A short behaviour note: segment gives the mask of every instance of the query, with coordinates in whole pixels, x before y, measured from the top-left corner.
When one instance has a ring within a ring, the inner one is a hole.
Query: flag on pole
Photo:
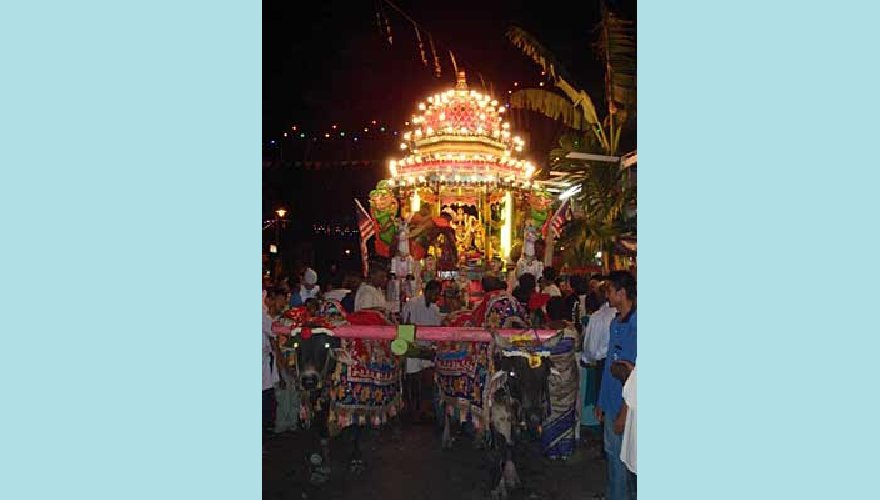
[[[369,257],[367,246],[367,242],[371,237],[375,235],[375,221],[356,198],[355,201],[358,210],[356,212],[360,236],[360,245],[362,261],[363,271],[364,276],[366,277],[368,273],[369,267],[368,261]]]
[[[573,212],[571,206],[571,198],[567,198],[560,206],[551,218],[547,220],[541,230],[542,235],[546,238],[549,230],[553,231],[554,238],[558,238],[560,235],[560,230],[565,223],[573,218]]]

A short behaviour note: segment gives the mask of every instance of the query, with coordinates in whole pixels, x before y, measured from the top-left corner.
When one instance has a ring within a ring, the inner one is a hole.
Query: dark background
[[[421,26],[428,64],[423,66],[413,24],[387,4],[370,1],[299,2],[271,0],[263,4],[263,220],[271,219],[279,205],[288,209],[288,221],[281,235],[285,261],[310,260],[321,270],[331,260],[337,260],[354,270],[359,264],[357,235],[315,235],[316,225],[356,229],[353,198],[357,197],[368,209],[368,193],[386,173],[387,158],[397,154],[399,140],[393,133],[404,129],[418,102],[433,92],[454,86],[454,74],[448,50],[454,53],[459,69],[467,71],[469,86],[493,91],[494,97],[504,104],[511,89],[538,86],[543,79],[540,68],[511,44],[503,34],[510,25],[518,25],[531,33],[560,60],[575,86],[587,90],[601,111],[603,71],[590,46],[597,39],[593,29],[599,18],[599,2],[523,1],[470,1],[422,2],[401,0],[394,2]],[[511,110],[512,128],[527,140],[526,157],[543,166],[561,128],[553,121],[530,113]],[[635,1],[610,2],[611,9],[628,19],[635,20]],[[441,78],[435,77],[426,31],[433,37],[442,68]],[[392,45],[377,24],[376,13],[379,4],[391,27]],[[264,230],[264,245],[275,239],[275,230]]]

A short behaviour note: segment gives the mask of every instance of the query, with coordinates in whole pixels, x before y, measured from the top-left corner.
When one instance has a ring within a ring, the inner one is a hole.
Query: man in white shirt
[[[304,305],[307,300],[311,298],[316,298],[320,292],[320,287],[317,285],[318,277],[317,273],[311,268],[307,268],[303,277],[303,285],[300,286],[299,290],[295,290],[292,296],[290,305],[293,307]]]
[[[596,362],[601,364],[607,355],[610,333],[610,327],[611,323],[618,311],[606,300],[597,311],[590,315],[583,342],[584,348],[584,352],[581,358],[586,362]],[[605,286],[603,285],[600,293],[605,293]]]
[[[556,283],[556,270],[551,267],[544,269],[544,276],[541,282],[544,286],[541,290],[541,293],[545,293],[552,297],[562,297],[562,291]]]
[[[377,310],[386,313],[387,309],[385,295],[385,289],[387,282],[387,274],[384,269],[378,267],[374,267],[370,270],[368,282],[363,282],[358,289],[355,297],[354,306],[354,311],[367,310]]]
[[[334,277],[330,284],[331,290],[325,292],[324,297],[326,299],[341,301],[350,291],[349,289],[345,288],[342,275]]]
[[[280,376],[278,368],[278,361],[276,357],[277,350],[275,346],[275,334],[271,332],[272,321],[267,304],[267,300],[274,300],[275,295],[275,291],[270,289],[269,291],[263,291],[262,321],[262,356],[263,360],[262,377],[262,389],[264,430],[274,426],[273,412],[274,402],[274,385],[280,381]]]
[[[437,303],[441,290],[441,284],[433,279],[426,284],[423,296],[417,296],[408,301],[404,307],[401,315],[402,323],[420,326],[440,326],[442,322],[442,316]],[[424,400],[422,387],[428,384],[421,375],[422,370],[433,366],[432,362],[423,359],[407,357],[406,362],[406,378],[411,410],[413,410],[414,414],[418,412]],[[417,342],[418,345],[426,346]]]
[[[628,470],[627,482],[628,498],[636,499],[637,470],[637,367],[627,360],[621,360],[614,363],[612,367],[612,373],[615,377],[624,382],[622,393],[624,402],[623,409],[625,420],[621,447],[620,458]]]
[[[602,375],[604,371],[604,366],[609,344],[611,323],[618,311],[606,300],[596,311],[589,315],[588,324],[584,327],[583,350],[581,357],[581,365],[585,368],[584,375],[589,377],[591,383],[589,388],[584,387],[592,396],[587,399],[589,406],[592,406],[595,414],[596,404],[601,385]],[[607,287],[604,283],[600,285],[597,291],[603,298],[607,293]],[[585,312],[584,301],[586,295],[581,294],[581,314]],[[600,432],[600,441],[604,443],[604,435]],[[579,288],[584,291],[582,287],[583,283],[579,283]],[[604,444],[599,449],[604,451]]]

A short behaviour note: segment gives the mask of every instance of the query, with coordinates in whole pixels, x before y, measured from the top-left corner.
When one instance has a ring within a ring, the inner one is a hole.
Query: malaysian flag
[[[364,276],[366,277],[369,269],[368,260],[368,255],[367,242],[371,237],[375,235],[375,221],[356,198],[355,202],[357,206],[357,217],[360,236],[360,245],[363,269]]]
[[[573,218],[573,211],[571,205],[571,198],[567,198],[560,206],[551,218],[546,221],[541,230],[543,237],[547,239],[548,229],[553,231],[554,238],[558,238],[560,235],[560,230],[565,223]]]

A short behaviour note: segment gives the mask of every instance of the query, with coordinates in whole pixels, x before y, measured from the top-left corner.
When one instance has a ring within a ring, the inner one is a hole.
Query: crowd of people
[[[521,317],[524,324],[540,328],[575,328],[578,333],[581,386],[577,404],[581,425],[589,421],[590,415],[580,415],[581,409],[593,407],[592,417],[601,430],[598,434],[607,467],[606,499],[617,500],[636,498],[636,279],[629,271],[613,271],[605,275],[559,277],[553,268],[545,268],[541,277],[525,273],[513,279],[485,275],[480,282],[483,297],[470,308],[462,290],[453,284],[428,279],[418,294],[401,305],[389,303],[389,271],[381,265],[372,265],[366,279],[353,274],[334,273],[321,287],[316,270],[306,268],[293,276],[273,282],[264,282],[263,325],[263,391],[265,428],[275,432],[283,432],[296,427],[298,401],[280,357],[279,347],[271,330],[271,324],[289,307],[304,305],[312,299],[331,299],[339,302],[346,313],[377,311],[395,323],[425,326],[453,325],[498,326],[493,304],[506,300],[506,309]],[[432,363],[427,358],[407,358],[404,383],[409,415],[415,421],[433,420],[431,399]]]

